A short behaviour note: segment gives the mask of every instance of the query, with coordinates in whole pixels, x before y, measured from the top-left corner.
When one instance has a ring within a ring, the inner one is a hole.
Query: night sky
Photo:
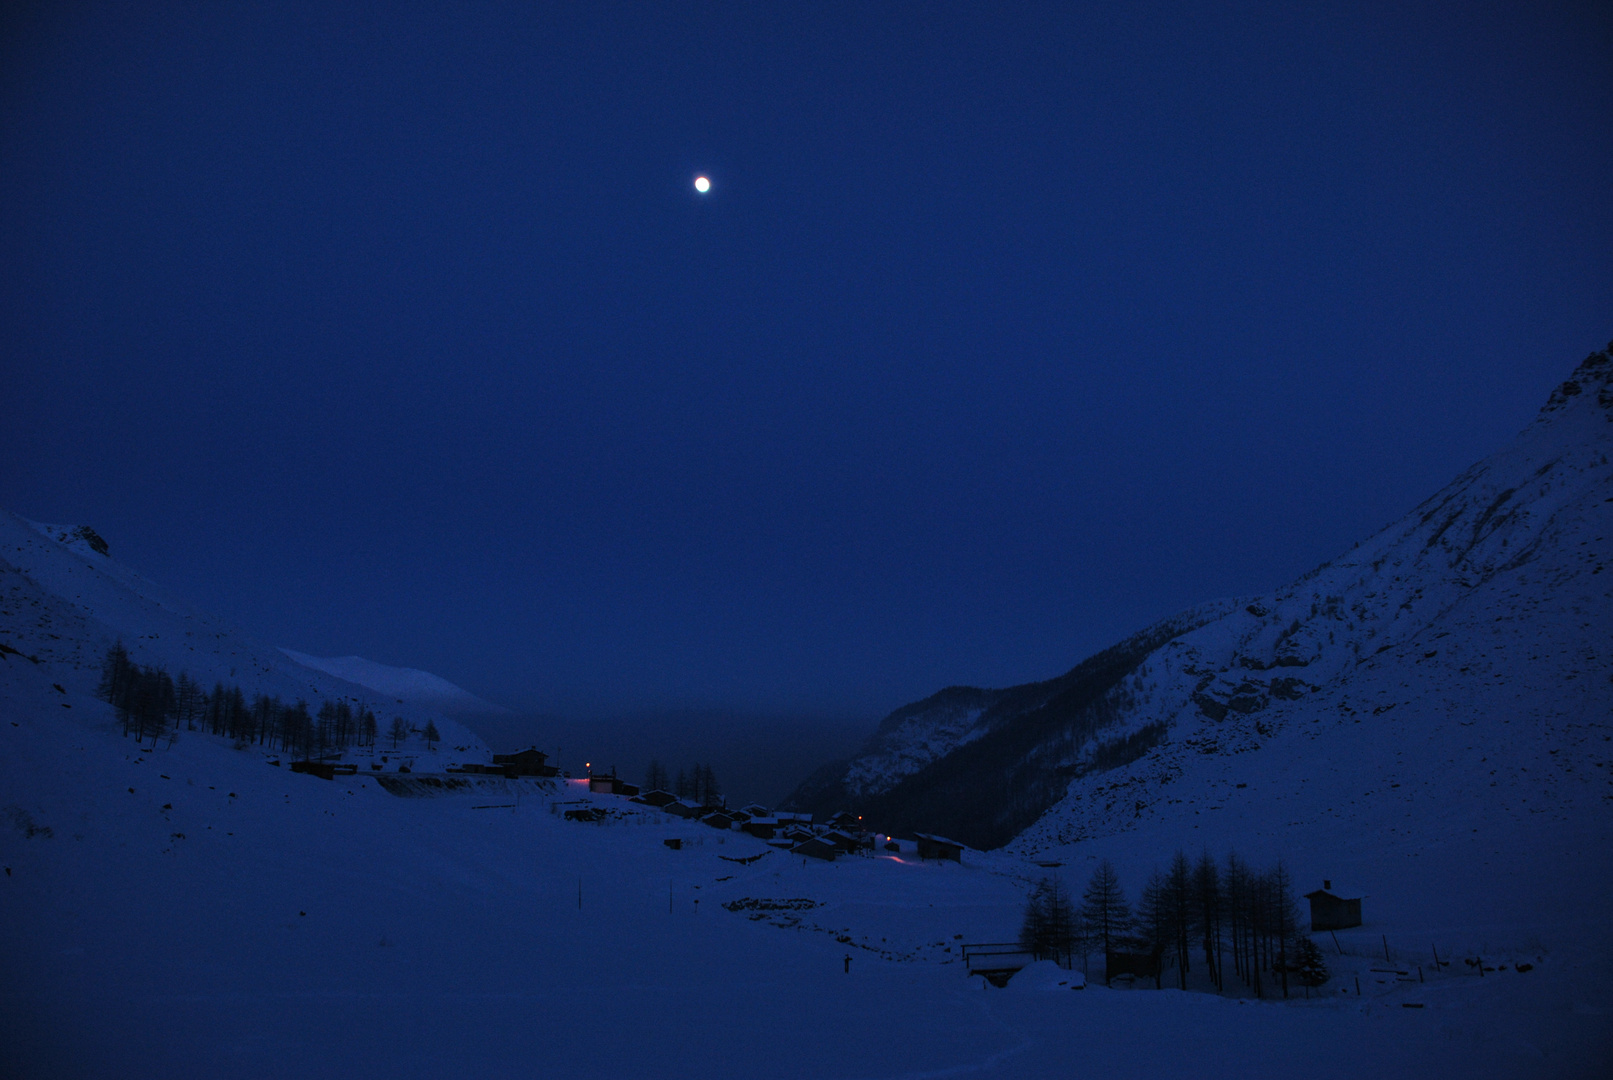
[[[275,645],[425,668],[517,710],[576,716],[702,707],[865,721],[950,683],[1004,685],[1054,675],[1129,632],[1200,600],[1272,590],[1401,514],[1527,424],[1556,381],[1613,335],[1613,18],[1607,5],[612,4],[363,4],[6,5],[0,29],[0,506],[39,521],[93,524],[128,565]]]

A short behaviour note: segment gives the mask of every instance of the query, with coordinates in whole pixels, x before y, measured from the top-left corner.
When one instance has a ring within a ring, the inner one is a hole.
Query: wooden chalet
[[[660,807],[666,812],[682,818],[689,819],[697,818],[703,813],[703,809],[680,799],[675,799]]]
[[[837,829],[831,829],[820,836],[822,840],[832,845],[845,854],[853,854],[864,846],[862,842],[855,837]]]
[[[661,789],[653,789],[637,796],[635,801],[653,807],[662,808],[676,800],[676,796]]]
[[[558,775],[560,769],[547,764],[547,755],[533,747],[511,754],[493,754],[493,765],[502,766],[506,776],[515,777],[520,776],[553,777]]]
[[[768,840],[773,839],[777,831],[778,823],[776,819],[765,816],[756,816],[741,824],[742,831],[759,839]]]
[[[961,863],[962,844],[937,835],[920,833],[915,835],[917,853],[921,860],[926,859],[948,860]]]
[[[802,813],[779,811],[773,815],[777,820],[780,827],[788,827],[795,826],[810,827],[813,822],[813,815],[809,813]]]
[[[768,809],[758,804],[752,803],[741,808],[741,812],[746,813],[750,818],[767,817],[771,816]]]
[[[791,848],[791,853],[820,859],[831,862],[841,854],[841,849],[823,838],[816,836],[812,836]]]
[[[1362,925],[1361,907],[1362,897],[1345,898],[1333,892],[1331,880],[1324,879],[1323,888],[1306,894],[1311,906],[1311,928],[1313,932],[1330,931]]]
[[[710,827],[721,830],[732,830],[735,821],[725,812],[719,810],[707,814],[700,818],[701,822]]]

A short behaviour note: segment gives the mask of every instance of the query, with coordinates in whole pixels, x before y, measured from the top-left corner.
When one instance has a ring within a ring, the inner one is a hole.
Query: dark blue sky
[[[427,668],[512,707],[575,715],[679,706],[870,718],[949,683],[1007,684],[1052,675],[1145,623],[1208,597],[1270,590],[1397,516],[1526,424],[1553,384],[1613,334],[1613,31],[1607,5],[775,5],[363,5],[324,1],[303,5],[8,5],[0,50],[0,506],[39,520],[93,523],[133,567],[280,645]]]

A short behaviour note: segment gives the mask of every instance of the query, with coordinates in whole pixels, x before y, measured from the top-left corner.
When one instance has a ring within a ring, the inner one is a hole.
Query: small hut
[[[961,855],[964,845],[941,836],[920,833],[915,835],[917,853],[921,859],[948,860],[961,863]]]
[[[1347,898],[1336,894],[1332,889],[1332,880],[1324,879],[1323,888],[1306,894],[1311,906],[1311,928],[1313,932],[1330,931],[1354,927],[1362,925],[1361,907],[1362,897]]]

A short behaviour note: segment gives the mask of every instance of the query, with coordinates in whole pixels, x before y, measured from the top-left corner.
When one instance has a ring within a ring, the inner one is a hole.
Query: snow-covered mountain
[[[322,658],[283,648],[281,652],[303,666],[373,690],[396,701],[406,702],[449,714],[506,714],[508,710],[484,700],[441,677],[418,669],[389,666],[357,656]]]
[[[479,736],[444,717],[498,709],[430,673],[387,667],[354,657],[329,662],[292,655],[258,641],[234,625],[200,610],[110,557],[110,545],[88,526],[43,525],[0,510],[0,658],[46,666],[65,692],[92,694],[107,648],[121,640],[137,665],[163,667],[174,677],[184,672],[206,688],[220,682],[291,701],[303,699],[315,707],[324,699],[366,704],[384,719],[399,715],[416,727],[429,719],[437,723],[445,745],[466,748],[463,756],[486,755]]]
[[[856,758],[824,767],[797,791],[792,804],[813,810],[852,809],[893,828],[938,831],[981,847],[997,847],[1030,829],[1025,842],[1055,843],[1127,829],[1169,791],[1173,799],[1204,792],[1216,764],[1261,751],[1287,731],[1366,722],[1383,741],[1405,737],[1382,717],[1414,700],[1445,716],[1476,715],[1506,707],[1518,717],[1607,715],[1613,703],[1613,573],[1603,577],[1613,531],[1613,362],[1606,351],[1591,354],[1551,396],[1536,420],[1500,452],[1472,467],[1405,517],[1273,595],[1206,604],[1148,629],[1090,658],[1060,678],[1005,690],[954,687],[891,714]]]
[[[0,518],[0,1077],[523,1076],[579,1068],[604,1076],[800,1077],[1247,1076],[1358,1076],[1605,1077],[1613,938],[1603,900],[1613,888],[1613,664],[1609,360],[1587,363],[1518,442],[1352,553],[1272,596],[1207,605],[1145,631],[1046,683],[1000,691],[953,689],[892,716],[856,765],[833,776],[842,794],[897,813],[950,792],[1028,826],[1005,846],[948,863],[881,848],[823,863],[558,779],[482,777],[474,787],[403,786],[366,768],[327,781],[201,731],[153,744],[124,736],[112,708],[92,695],[103,649],[120,636],[138,661],[291,698],[352,695],[412,716],[427,715],[263,646],[119,567],[84,532]],[[1112,989],[1034,964],[1001,991],[965,974],[963,944],[1014,940],[1028,889],[1050,874],[1078,892],[1098,859],[1112,860],[1132,898],[1148,869],[1182,849],[1286,861],[1301,892],[1331,877],[1364,895],[1364,925],[1319,937],[1331,975],[1303,997],[1258,1000],[1235,978],[1216,994],[1195,958],[1195,993],[1118,980]]]

